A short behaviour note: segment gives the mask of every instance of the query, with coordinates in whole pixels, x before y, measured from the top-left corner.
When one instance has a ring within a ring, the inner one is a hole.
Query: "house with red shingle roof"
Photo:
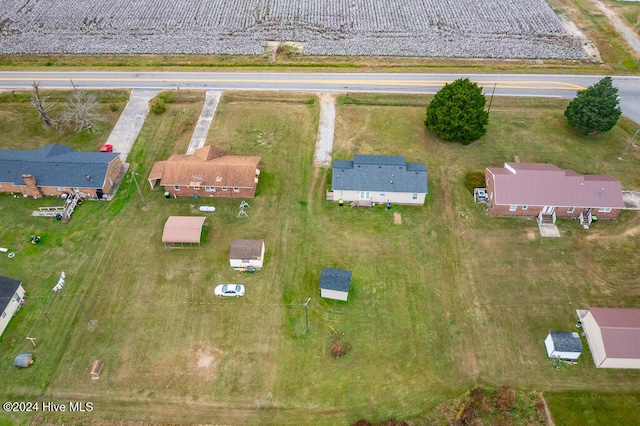
[[[556,217],[577,219],[583,224],[590,224],[592,216],[597,215],[598,219],[616,219],[624,206],[621,184],[618,180],[606,175],[584,175],[571,170],[561,169],[553,164],[541,163],[528,163],[506,162],[503,167],[490,167],[485,169],[485,179],[487,188],[489,213],[496,216],[538,217],[539,222],[547,218],[554,222]]]
[[[601,368],[619,368],[640,369],[640,309],[616,308],[592,308],[587,311],[579,310],[577,312],[594,360],[596,367]]]
[[[191,197],[196,195],[200,197],[239,198],[254,198],[260,172],[258,165],[261,157],[251,156],[227,155],[225,150],[209,145],[196,150],[193,155],[185,154],[173,154],[168,160],[155,162],[149,175],[148,180],[152,189],[159,184],[172,196]]]

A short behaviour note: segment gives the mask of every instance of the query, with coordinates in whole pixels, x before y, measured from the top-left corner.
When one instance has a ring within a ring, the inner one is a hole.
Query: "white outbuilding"
[[[242,239],[234,239],[231,245],[229,257],[230,267],[235,270],[249,271],[262,269],[264,260],[265,250],[264,240]]]
[[[619,368],[640,369],[640,309],[610,308],[592,308],[587,311],[579,309],[577,312],[596,366],[598,368]]]
[[[324,268],[321,275],[319,287],[321,291],[321,297],[324,298],[347,301],[349,293],[352,274],[352,272],[350,271],[331,268]]]
[[[546,347],[547,353],[550,358],[557,358],[565,360],[577,360],[582,352],[582,342],[580,336],[575,332],[549,332],[544,342]]]

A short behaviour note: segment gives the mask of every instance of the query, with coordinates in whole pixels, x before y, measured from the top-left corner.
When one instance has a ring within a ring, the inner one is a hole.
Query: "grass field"
[[[560,392],[549,404],[560,412],[575,399],[564,390],[640,394],[640,371],[596,370],[587,349],[577,366],[554,371],[546,357],[543,340],[549,330],[573,330],[576,309],[592,306],[640,306],[640,214],[624,211],[616,222],[599,222],[587,232],[572,221],[558,221],[563,238],[541,240],[534,221],[489,218],[462,185],[464,174],[508,161],[546,161],[584,173],[608,173],[620,179],[625,189],[640,190],[640,153],[634,147],[621,162],[617,159],[636,127],[626,120],[596,140],[579,137],[568,128],[562,114],[566,100],[494,98],[487,136],[470,146],[438,142],[423,126],[427,97],[364,95],[338,99],[334,159],[349,159],[354,153],[404,155],[408,161],[424,161],[429,171],[429,194],[424,207],[350,209],[323,202],[331,171],[312,167],[319,105],[311,94],[224,93],[207,140],[234,154],[261,155],[261,173],[257,197],[249,201],[248,217],[238,218],[238,200],[199,200],[196,204],[215,204],[217,211],[207,216],[202,249],[165,250],[159,240],[167,215],[192,215],[194,199],[169,200],[142,184],[147,211],[128,175],[112,203],[85,202],[67,224],[30,217],[32,209],[53,202],[0,196],[0,243],[19,253],[13,260],[0,257],[0,273],[23,280],[29,299],[0,340],[1,394],[4,400],[91,401],[96,409],[89,414],[39,414],[35,417],[8,417],[8,422],[85,422],[97,418],[116,424],[120,419],[173,423],[282,424],[346,424],[360,419],[414,418],[476,385]],[[159,116],[150,115],[128,159],[144,178],[154,161],[185,150],[202,104],[202,93],[190,93]],[[229,270],[227,256],[232,238],[264,238],[267,252],[264,270],[250,276]],[[320,299],[317,285],[324,266],[353,270],[352,290],[347,303]],[[242,299],[220,300],[213,297],[213,286],[225,282],[245,283],[248,294]],[[37,362],[25,371],[11,366],[16,352],[32,350]],[[329,355],[330,344],[338,337],[348,346],[347,357],[336,360]],[[106,362],[100,381],[89,380],[89,369],[94,358]],[[62,269],[67,273],[67,285],[56,299],[50,292]],[[90,331],[78,301],[83,305],[96,328]],[[304,302],[309,296],[309,334],[306,330]],[[0,149],[16,142],[0,133]],[[44,238],[37,246],[27,242],[33,232]],[[401,212],[403,225],[393,225],[392,212]],[[635,410],[615,400],[620,410]],[[29,138],[23,146],[41,146]],[[24,338],[37,337],[37,348]],[[586,408],[592,401],[578,396]]]

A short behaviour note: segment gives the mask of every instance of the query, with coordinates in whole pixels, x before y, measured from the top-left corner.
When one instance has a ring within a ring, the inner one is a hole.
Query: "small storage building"
[[[242,239],[234,239],[231,245],[229,257],[230,267],[235,270],[260,270],[263,266],[265,249],[264,240]]]
[[[568,360],[577,360],[582,352],[582,342],[580,336],[575,332],[549,332],[544,342],[546,347],[548,356],[551,358],[556,358]]]
[[[640,309],[618,308],[592,308],[587,311],[578,310],[578,317],[581,323],[595,363],[597,368],[619,368],[640,369]]]
[[[324,268],[321,275],[319,288],[321,289],[321,297],[324,298],[347,301],[350,285],[352,275],[351,271],[328,268]]]

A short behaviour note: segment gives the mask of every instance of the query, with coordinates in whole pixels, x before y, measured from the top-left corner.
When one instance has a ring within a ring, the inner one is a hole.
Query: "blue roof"
[[[339,291],[344,292],[349,292],[350,284],[352,273],[351,271],[335,269],[331,268],[324,268],[321,275],[319,288],[322,289]]]
[[[15,280],[4,276],[0,276],[0,313],[3,312],[8,305],[11,299],[21,284],[21,281]]]
[[[582,353],[582,342],[580,336],[575,332],[550,332],[555,350],[562,352],[575,352]]]
[[[90,152],[78,152],[72,148],[56,144],[52,144],[35,150],[0,150],[0,182],[8,182],[21,187],[26,184],[22,178],[22,174],[30,174],[35,177],[37,186],[60,187],[102,188],[110,164],[120,153]]]
[[[342,160],[334,160],[332,170],[332,191],[345,190],[420,193],[428,193],[427,172],[426,166],[422,163],[406,163],[403,156],[354,155],[354,161]]]

